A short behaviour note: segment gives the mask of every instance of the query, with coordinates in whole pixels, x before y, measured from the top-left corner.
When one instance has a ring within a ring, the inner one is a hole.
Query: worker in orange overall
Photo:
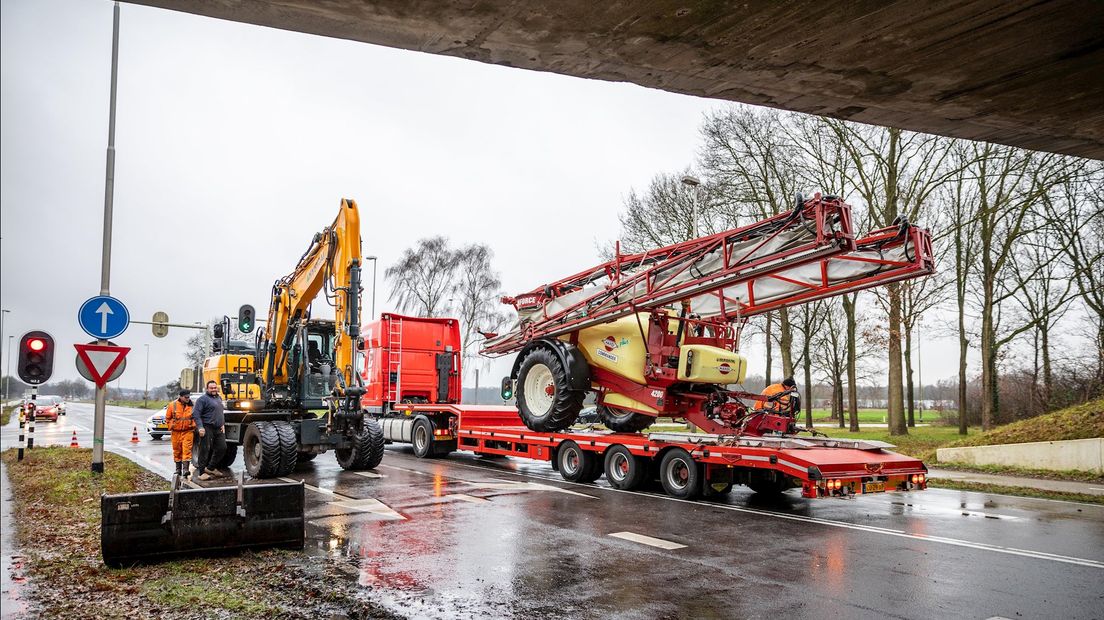
[[[800,410],[799,400],[796,395],[785,395],[774,401],[764,399],[755,401],[754,409],[768,409],[783,413],[788,413],[792,406],[794,410],[792,414],[796,415]],[[769,397],[790,390],[796,389],[796,383],[792,377],[787,377],[782,382],[769,385],[762,391],[762,396]]]
[[[192,403],[189,390],[180,390],[178,399],[169,403],[165,412],[166,423],[171,433],[171,442],[176,469],[176,473],[183,477],[188,477],[190,470],[190,463],[192,456],[192,449],[196,427],[192,414]]]

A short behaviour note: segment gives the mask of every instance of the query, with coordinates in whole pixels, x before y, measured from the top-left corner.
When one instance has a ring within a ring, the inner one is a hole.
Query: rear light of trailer
[[[914,474],[910,476],[910,481],[914,484],[921,485],[925,483],[926,479],[926,474]]]
[[[829,490],[840,490],[842,486],[843,480],[838,479],[827,480],[826,487]]]

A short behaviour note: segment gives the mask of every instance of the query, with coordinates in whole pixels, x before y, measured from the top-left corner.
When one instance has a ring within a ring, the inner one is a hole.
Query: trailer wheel
[[[418,458],[431,458],[436,455],[436,449],[433,437],[433,427],[430,421],[424,417],[420,417],[415,421],[412,431],[412,442],[414,453]]]
[[[281,447],[280,436],[274,423],[264,421],[250,423],[246,427],[242,443],[244,456],[244,462],[247,473],[254,478],[269,478],[281,475]]]
[[[572,482],[593,482],[601,473],[601,463],[595,453],[583,450],[576,442],[569,440],[561,444],[556,455],[556,462],[561,475],[566,480]]]
[[[280,451],[280,471],[279,476],[289,475],[295,468],[298,454],[298,442],[296,436],[295,430],[289,422],[283,421],[278,421],[273,423],[277,431],[279,437]]]
[[[349,448],[340,448],[335,451],[335,455],[340,466],[346,470],[358,470],[375,468],[382,461],[384,450],[384,438],[382,429],[375,419],[365,416],[362,423],[362,430],[353,437],[353,446]]]
[[[635,490],[640,488],[647,479],[649,464],[646,458],[634,455],[625,446],[617,445],[607,451],[604,461],[604,470],[606,478],[613,488],[625,490]]]
[[[556,355],[547,349],[537,348],[528,354],[519,366],[517,400],[520,416],[529,429],[540,432],[550,432],[565,429],[574,422],[582,408],[585,392],[570,389],[567,370]]]
[[[685,449],[679,448],[673,448],[663,456],[660,466],[660,481],[666,493],[671,496],[682,499],[694,499],[701,494],[702,476],[699,466]]]
[[[599,404],[597,411],[600,421],[610,430],[617,432],[639,432],[655,423],[656,417]]]

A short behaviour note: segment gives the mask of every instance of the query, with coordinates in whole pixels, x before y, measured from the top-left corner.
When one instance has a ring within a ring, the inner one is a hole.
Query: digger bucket
[[[181,557],[230,553],[242,550],[274,547],[302,549],[304,545],[304,488],[302,483],[243,485],[194,489],[178,489],[175,480],[172,491],[108,495],[101,495],[101,544],[103,561],[107,566],[115,568]]]

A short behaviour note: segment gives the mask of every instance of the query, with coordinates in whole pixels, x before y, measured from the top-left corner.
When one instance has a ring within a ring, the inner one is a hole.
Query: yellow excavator
[[[343,199],[335,222],[315,235],[293,271],[274,282],[266,327],[258,330],[253,349],[230,340],[229,317],[214,326],[214,355],[204,360],[203,381],[218,381],[226,402],[226,456],[215,466],[229,467],[241,446],[246,470],[254,478],[283,477],[297,465],[333,448],[340,466],[350,471],[377,467],[383,455],[384,438],[378,422],[363,413],[360,400],[364,393],[363,379],[354,368],[360,334],[361,266],[362,262],[359,213],[354,200]],[[335,321],[311,318],[312,303],[321,297],[335,308]],[[238,315],[238,329],[246,334],[253,330],[252,306],[243,306]]]

